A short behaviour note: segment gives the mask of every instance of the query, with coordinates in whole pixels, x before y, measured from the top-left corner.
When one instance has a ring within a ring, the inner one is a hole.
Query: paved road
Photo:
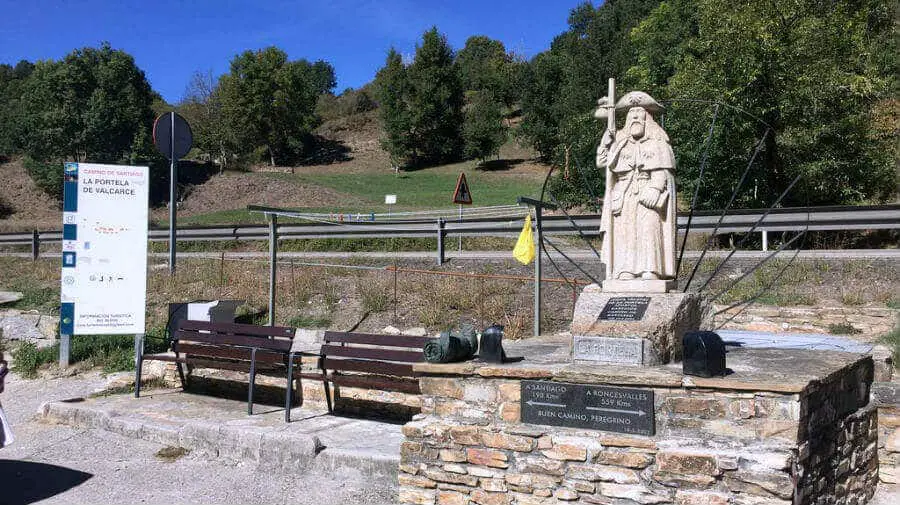
[[[188,503],[251,505],[256,504],[295,504],[324,505],[367,504],[376,505],[393,503],[396,491],[395,484],[373,482],[359,473],[345,468],[332,475],[281,475],[257,472],[251,465],[231,465],[190,454],[172,462],[163,461],[155,456],[161,445],[124,437],[104,431],[79,429],[58,425],[44,424],[35,418],[41,402],[84,396],[101,387],[105,381],[96,373],[77,377],[49,380],[23,380],[13,375],[8,379],[6,391],[0,396],[17,438],[14,444],[0,451],[0,505],[53,504],[104,504],[137,503],[167,505]]]
[[[386,259],[436,259],[437,251],[413,251],[391,252],[386,251],[366,252],[298,252],[278,251],[279,258],[301,258],[318,259],[341,258]],[[844,250],[801,250],[797,258],[806,259],[893,259],[900,260],[900,249],[848,249]],[[446,260],[495,260],[512,259],[511,251],[455,251],[448,248],[445,254]],[[563,249],[564,253],[571,258],[584,261],[597,259],[596,254],[589,249]],[[775,250],[765,251],[737,251],[732,259],[763,259]],[[225,251],[225,258],[268,258],[269,252],[241,252]],[[178,252],[178,258],[220,258],[223,252]],[[706,258],[722,258],[730,251],[715,250],[706,252]],[[31,257],[31,253],[18,253],[0,252],[0,256]],[[700,256],[701,251],[685,251],[685,258],[692,259]],[[148,253],[149,258],[168,258],[168,253]],[[42,252],[40,257],[60,257],[60,252]],[[780,256],[788,257],[794,254],[794,249],[779,252]],[[564,259],[558,253],[551,251],[551,256],[555,260]]]

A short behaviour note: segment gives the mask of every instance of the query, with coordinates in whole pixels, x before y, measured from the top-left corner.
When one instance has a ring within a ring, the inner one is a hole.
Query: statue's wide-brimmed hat
[[[622,96],[616,104],[615,109],[618,111],[626,111],[634,107],[641,107],[654,115],[661,113],[665,108],[660,104],[647,93],[640,91],[633,91]],[[602,119],[608,117],[607,99],[604,97],[598,100],[598,107],[594,114],[594,118]]]

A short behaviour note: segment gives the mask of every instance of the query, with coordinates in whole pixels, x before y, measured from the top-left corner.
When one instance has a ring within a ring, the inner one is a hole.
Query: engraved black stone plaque
[[[599,320],[618,321],[640,321],[643,317],[651,299],[650,297],[634,296],[626,297],[614,297],[609,299],[600,314]]]
[[[599,430],[638,435],[655,435],[654,394],[652,390],[562,383],[547,381],[521,381],[521,405],[522,421],[526,423]]]

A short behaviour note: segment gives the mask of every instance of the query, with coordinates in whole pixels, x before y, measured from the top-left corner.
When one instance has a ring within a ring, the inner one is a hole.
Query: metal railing
[[[764,250],[768,232],[803,230],[814,231],[900,229],[900,204],[875,206],[784,208],[771,210],[757,226],[758,218],[766,213],[766,209],[728,211],[718,226],[721,211],[695,212],[691,225],[691,232],[741,233],[751,231],[763,233]],[[522,215],[455,220],[442,218],[427,220],[348,221],[343,222],[299,224],[279,222],[275,231],[278,240],[297,239],[310,239],[413,238],[437,238],[439,263],[443,256],[442,246],[448,237],[499,236],[514,237],[522,230]],[[190,241],[270,240],[271,225],[225,225],[178,228],[177,240]],[[599,237],[600,216],[596,214],[571,215],[571,220],[565,216],[544,216],[542,223],[543,233],[551,235],[566,235],[579,234],[589,237]],[[62,232],[58,230],[35,232],[0,234],[0,245],[30,245],[34,256],[38,256],[41,244],[62,242]],[[148,241],[168,241],[168,230],[158,228],[149,230]],[[679,214],[678,221],[679,230],[684,230],[688,217]],[[265,207],[253,207],[254,211],[268,213]]]

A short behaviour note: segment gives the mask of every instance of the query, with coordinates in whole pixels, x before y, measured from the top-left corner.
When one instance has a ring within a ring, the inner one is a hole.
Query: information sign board
[[[97,334],[143,334],[145,329],[147,238],[148,234],[148,167],[75,163],[66,163],[64,167],[64,192],[60,327],[60,333],[64,335]]]
[[[548,381],[526,381],[521,381],[521,407],[522,421],[526,423],[599,430],[638,435],[655,435],[654,393],[652,389],[640,389],[564,383]]]

